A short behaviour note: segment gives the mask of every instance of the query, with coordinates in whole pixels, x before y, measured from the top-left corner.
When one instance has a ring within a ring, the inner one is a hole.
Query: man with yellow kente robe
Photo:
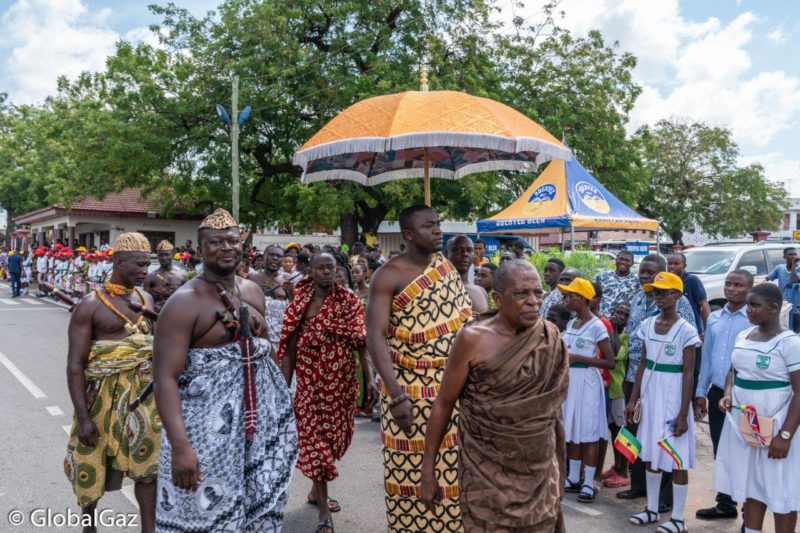
[[[381,377],[381,426],[388,527],[393,532],[462,531],[457,480],[458,443],[454,413],[447,426],[436,462],[438,488],[442,495],[441,505],[430,512],[420,499],[420,467],[423,454],[425,433],[430,412],[440,386],[451,345],[456,334],[472,315],[471,302],[455,266],[441,254],[443,238],[438,215],[427,206],[413,206],[402,211],[398,219],[407,249],[378,269],[372,279],[367,312],[367,346]]]
[[[112,275],[105,284],[86,296],[75,306],[68,329],[68,386],[74,409],[74,416],[64,467],[84,515],[82,522],[85,531],[95,531],[94,512],[98,501],[106,491],[119,489],[125,476],[135,481],[135,494],[140,508],[142,532],[155,531],[156,476],[158,468],[161,422],[156,412],[152,389],[152,323],[140,313],[133,312],[128,304],[133,303],[144,309],[153,310],[154,304],[150,295],[136,288],[144,282],[150,262],[150,244],[144,235],[133,232],[121,234],[114,244],[114,266]]]

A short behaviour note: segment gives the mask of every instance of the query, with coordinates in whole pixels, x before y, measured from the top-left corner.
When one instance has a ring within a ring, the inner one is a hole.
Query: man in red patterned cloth
[[[310,275],[298,282],[294,290],[294,296],[285,313],[278,354],[287,383],[291,383],[292,376],[296,369],[297,385],[294,403],[299,439],[300,454],[297,466],[305,476],[313,480],[313,490],[308,499],[319,507],[319,533],[333,533],[331,513],[339,510],[338,502],[328,497],[327,483],[339,476],[333,461],[341,459],[349,446],[355,429],[354,414],[357,404],[358,385],[355,374],[356,368],[353,352],[358,351],[364,375],[366,407],[370,409],[377,395],[372,378],[372,364],[365,351],[366,333],[363,306],[355,293],[334,283],[336,264],[334,257],[326,252],[313,256]]]

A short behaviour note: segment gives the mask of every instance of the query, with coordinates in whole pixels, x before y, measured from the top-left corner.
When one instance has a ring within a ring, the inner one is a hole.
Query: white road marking
[[[21,304],[19,302],[13,299],[9,298],[2,298],[1,297],[0,302],[1,303],[5,305],[12,305],[16,306]]]
[[[48,307],[41,307],[39,308],[22,308],[18,309],[0,308],[0,312],[13,312],[38,311],[51,311],[56,309]]]
[[[7,368],[10,373],[37,399],[47,397],[41,389],[40,389],[23,373],[0,351],[0,363]]]
[[[134,489],[134,485],[126,485],[121,488],[121,492],[138,510],[139,506],[136,499]]]
[[[60,416],[65,414],[61,409],[60,407],[56,406],[47,406],[46,409],[51,416]]]
[[[31,297],[27,298],[25,298],[21,301],[25,304],[32,305],[42,305],[42,302],[35,298],[29,298]]]
[[[67,435],[71,435],[71,425],[64,425],[66,426],[61,426]]]
[[[590,508],[585,505],[578,504],[566,499],[562,499],[561,505],[593,517],[601,516],[605,513]]]

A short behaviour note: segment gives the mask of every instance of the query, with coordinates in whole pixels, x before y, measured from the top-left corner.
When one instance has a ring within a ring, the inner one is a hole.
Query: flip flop
[[[321,519],[316,529],[315,528],[315,533],[318,533],[324,529],[328,528],[333,533],[334,531],[333,523],[331,519]]]
[[[330,512],[335,513],[341,511],[341,507],[339,504],[338,500],[332,498],[328,498],[328,501]],[[307,502],[309,505],[316,506],[319,504],[315,501],[308,499]]]

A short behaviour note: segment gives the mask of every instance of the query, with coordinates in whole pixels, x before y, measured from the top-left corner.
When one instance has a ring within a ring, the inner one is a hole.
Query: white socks
[[[673,508],[671,518],[682,521],[684,520],[684,513],[688,490],[688,484],[684,485],[678,485],[673,482],[672,486],[673,496]]]
[[[580,479],[580,474],[582,462],[581,460],[577,460],[569,459],[569,472],[568,481],[573,484],[579,483]]]
[[[750,529],[750,528],[745,527],[744,529],[745,533],[761,533],[761,530]]]
[[[584,469],[585,472],[584,485],[591,487],[594,487],[594,478],[596,470],[596,467],[585,466]]]
[[[660,487],[662,476],[662,472],[654,473],[647,470],[646,473],[647,508],[647,509],[654,513],[658,513],[658,507]]]

